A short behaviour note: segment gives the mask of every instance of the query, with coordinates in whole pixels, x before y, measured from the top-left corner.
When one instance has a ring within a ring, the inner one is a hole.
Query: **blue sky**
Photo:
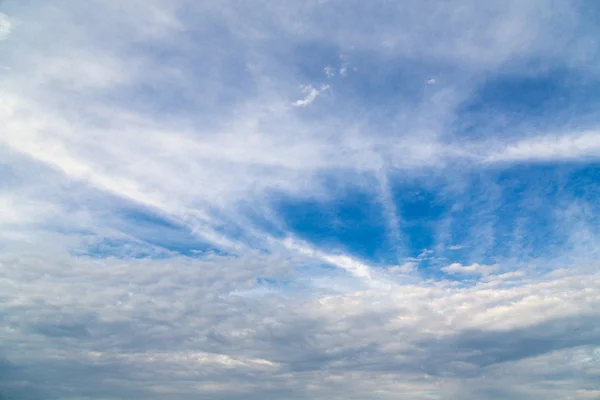
[[[0,397],[26,399],[298,399],[591,399],[600,397],[600,314],[600,137],[597,110],[600,103],[599,5],[592,1],[295,1],[280,3],[266,1],[52,0],[45,3],[9,0],[0,3],[0,349]]]

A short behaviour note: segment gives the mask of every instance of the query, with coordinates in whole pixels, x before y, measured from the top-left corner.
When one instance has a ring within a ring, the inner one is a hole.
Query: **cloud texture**
[[[600,287],[599,264],[600,133],[596,111],[599,100],[597,5],[593,2],[529,1],[302,1],[279,3],[264,1],[50,1],[40,4],[8,0],[0,4],[0,330],[0,394],[7,398],[46,399],[266,399],[499,399],[596,399],[600,390]]]

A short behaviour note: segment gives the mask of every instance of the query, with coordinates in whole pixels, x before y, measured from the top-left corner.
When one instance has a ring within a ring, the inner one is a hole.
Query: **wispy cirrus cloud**
[[[486,158],[486,162],[526,162],[581,161],[592,161],[597,160],[600,156],[600,135],[596,132],[581,132],[583,133],[570,134],[557,136],[545,135],[541,137],[534,137],[525,139],[512,144],[506,145],[500,152],[489,154]]]

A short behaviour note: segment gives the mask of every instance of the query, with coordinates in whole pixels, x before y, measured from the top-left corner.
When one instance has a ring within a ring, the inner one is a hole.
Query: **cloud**
[[[119,4],[63,0],[42,5],[6,0],[0,18],[3,58],[0,98],[0,309],[6,329],[0,329],[0,389],[15,398],[237,398],[346,399],[350,393],[361,398],[505,398],[594,397],[598,354],[598,226],[597,137],[593,90],[579,107],[580,88],[595,83],[597,25],[575,4],[541,2],[414,1],[404,4],[383,0],[371,4],[319,1],[241,4],[228,1],[135,1]],[[501,85],[487,96],[490,81]]]
[[[473,274],[476,275],[487,275],[492,272],[497,268],[494,266],[481,265],[476,263],[469,265],[463,265],[459,263],[454,263],[445,267],[441,268],[441,270],[449,274],[456,275],[464,274],[469,275]]]
[[[320,91],[314,88],[310,85],[309,85],[302,87],[302,91],[307,92],[307,94],[305,98],[301,100],[297,100],[294,104],[297,106],[305,106],[311,104],[316,98]]]
[[[324,68],[324,72],[327,77],[330,78],[336,75],[335,69],[333,67],[327,66]]]
[[[577,398],[590,399],[596,398],[600,396],[600,390],[581,389],[576,391],[575,395]]]
[[[300,106],[307,106],[311,104],[316,99],[318,95],[327,90],[330,89],[330,85],[322,85],[320,89],[316,89],[310,85],[302,86],[302,91],[308,94],[306,96],[304,99],[298,100],[293,105]]]
[[[399,265],[393,266],[388,268],[388,271],[392,273],[410,273],[416,271],[418,264],[414,262],[406,262],[401,265]]]
[[[275,274],[281,261],[271,257],[237,259],[218,256],[203,261],[179,257],[166,260],[93,260],[59,252],[31,251],[26,258],[8,248],[1,259],[5,276],[1,292],[11,300],[1,305],[9,328],[2,331],[3,355],[16,366],[14,380],[26,380],[30,389],[57,397],[71,393],[93,397],[97,391],[120,399],[134,392],[155,398],[170,394],[187,398],[204,392],[220,398],[259,397],[274,389],[283,396],[295,395],[323,397],[332,392],[341,393],[349,384],[354,392],[392,399],[393,390],[403,388],[421,399],[433,392],[446,399],[461,391],[468,398],[477,398],[477,391],[491,389],[483,380],[491,376],[501,380],[497,389],[508,395],[526,383],[529,391],[544,391],[546,387],[534,365],[544,365],[545,373],[565,373],[564,394],[587,380],[583,372],[593,367],[599,332],[595,328],[598,306],[599,276],[572,274],[557,278],[541,275],[527,283],[467,286],[441,281],[428,284],[399,284],[390,292],[374,288],[313,298],[300,294],[282,297],[274,292],[251,298],[236,294],[236,290],[254,287],[256,274]],[[62,376],[60,387],[52,384],[51,376]],[[547,361],[560,358],[570,360],[568,365]],[[26,357],[18,345],[28,340]],[[225,383],[233,381],[240,383],[233,388]]]
[[[12,25],[7,15],[3,13],[0,13],[0,40],[5,40],[11,33],[12,29]]]
[[[506,145],[504,148],[497,152],[493,152],[486,157],[486,162],[533,162],[556,161],[593,160],[600,157],[600,134],[594,131],[590,131],[577,134],[571,134],[556,136],[550,136],[550,135],[525,139],[513,144]]]
[[[356,259],[350,256],[342,254],[328,254],[312,248],[305,243],[301,243],[290,238],[287,238],[283,243],[287,249],[293,250],[298,252],[301,254],[316,258],[347,271],[352,275],[371,286],[386,286],[385,282],[373,276],[373,273],[371,267]]]

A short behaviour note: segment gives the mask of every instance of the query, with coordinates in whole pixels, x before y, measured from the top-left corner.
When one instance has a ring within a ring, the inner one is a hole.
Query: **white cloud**
[[[311,85],[305,85],[301,87],[303,92],[307,93],[305,99],[298,100],[293,104],[296,106],[307,106],[314,102],[318,95],[325,91],[330,89],[330,85],[322,85],[320,89],[316,89]]]
[[[526,276],[526,273],[523,271],[510,271],[512,272],[508,272],[497,275],[489,275],[483,278],[484,281],[494,281],[498,283],[505,280],[518,279],[520,279]]]
[[[304,99],[298,100],[294,103],[294,105],[299,106],[306,106],[312,103],[320,92],[316,89],[311,86],[312,85],[307,85],[302,88],[303,91],[308,93]]]
[[[455,275],[459,275],[463,274],[470,275],[472,274],[477,275],[487,275],[496,270],[498,268],[495,266],[481,265],[476,263],[469,265],[463,265],[459,263],[454,263],[452,264],[441,268],[441,270],[449,274]]]
[[[427,249],[423,249],[421,253],[418,256],[419,259],[427,258],[433,254],[434,254],[434,250]]]
[[[381,277],[375,277],[372,268],[366,264],[350,256],[342,254],[329,254],[319,250],[312,248],[306,243],[290,238],[286,238],[282,243],[287,249],[292,250],[304,255],[318,259],[335,266],[341,268],[370,286],[383,287],[389,287],[389,283]]]
[[[4,40],[5,39],[11,34],[12,30],[12,25],[7,15],[3,13],[0,12],[0,40]]]
[[[566,161],[575,160],[597,159],[600,158],[600,133],[592,131],[582,133],[553,136],[548,135],[530,138],[525,139],[513,144],[508,144],[498,151],[489,153],[484,160],[490,162],[534,162],[562,160]]]
[[[600,398],[600,390],[588,389],[580,389],[575,392],[575,398],[580,399],[596,399]]]
[[[400,265],[392,266],[388,268],[388,271],[392,273],[400,273],[405,274],[414,272],[417,270],[418,264],[414,262],[407,262]]]

